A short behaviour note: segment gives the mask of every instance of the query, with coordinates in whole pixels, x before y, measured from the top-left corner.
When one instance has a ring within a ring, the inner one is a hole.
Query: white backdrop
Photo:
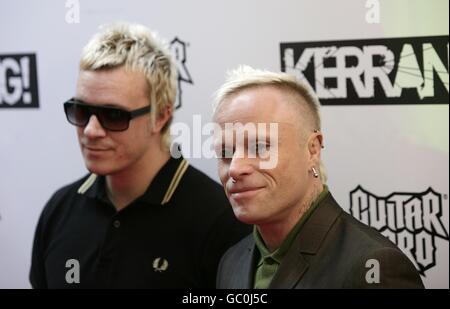
[[[416,101],[406,105],[343,105],[322,107],[323,127],[326,148],[323,157],[329,176],[329,188],[344,209],[350,210],[351,192],[359,186],[390,207],[404,207],[403,203],[391,204],[398,196],[417,198],[419,207],[426,207],[423,193],[430,187],[438,194],[431,207],[442,207],[442,214],[431,219],[432,229],[427,239],[434,241],[436,249],[434,257],[431,243],[420,249],[428,260],[428,268],[422,278],[428,288],[449,288],[448,207],[449,169],[448,143],[449,139],[448,86],[448,0],[385,0],[377,1],[355,0],[284,0],[280,1],[242,0],[212,1],[206,0],[114,1],[7,0],[0,2],[0,64],[3,55],[36,53],[39,108],[5,108],[7,103],[0,101],[0,288],[27,288],[32,239],[38,217],[45,203],[56,189],[79,178],[86,173],[78,147],[74,128],[66,122],[61,103],[74,95],[79,55],[84,45],[101,24],[117,21],[138,22],[156,30],[169,41],[176,37],[187,44],[185,68],[194,83],[181,82],[182,106],[177,112],[175,121],[192,124],[192,114],[200,114],[205,122],[211,119],[211,96],[224,80],[224,72],[240,64],[280,71],[280,43],[441,36],[447,36],[447,58],[442,59],[446,67],[446,100],[440,104],[422,104]],[[218,180],[215,159],[191,159],[192,164]],[[380,5],[379,23],[369,23],[367,19],[369,8],[364,7],[368,3]],[[416,229],[402,231],[404,239],[410,239],[421,231]],[[436,226],[443,226],[445,237],[436,237]],[[0,80],[0,89],[9,81],[4,71]],[[79,6],[79,21],[76,15],[77,2]]]

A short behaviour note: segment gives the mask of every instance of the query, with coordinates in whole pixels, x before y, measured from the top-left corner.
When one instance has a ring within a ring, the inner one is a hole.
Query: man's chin
[[[237,219],[242,222],[246,224],[254,224],[258,221],[252,213],[249,208],[249,205],[244,205],[246,206],[240,205],[232,205],[234,214]]]
[[[100,166],[97,164],[93,164],[85,163],[85,165],[89,172],[100,176],[105,176],[113,173],[113,171],[109,168]]]

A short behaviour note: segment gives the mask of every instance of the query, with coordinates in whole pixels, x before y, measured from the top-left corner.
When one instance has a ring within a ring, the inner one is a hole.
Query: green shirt
[[[308,210],[299,220],[284,240],[279,248],[272,252],[269,252],[255,225],[253,232],[253,236],[261,257],[256,267],[254,286],[255,289],[267,289],[284,257],[299,233],[301,228],[313,212],[328,193],[328,189],[326,185],[324,185],[324,189],[312,204]]]

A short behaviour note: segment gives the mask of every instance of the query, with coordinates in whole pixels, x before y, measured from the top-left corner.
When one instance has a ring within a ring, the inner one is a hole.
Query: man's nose
[[[229,168],[229,177],[234,178],[232,179],[238,180],[243,177],[251,174],[254,170],[254,168],[251,163],[251,159],[250,159],[241,152],[236,151],[233,155]]]
[[[105,137],[106,133],[104,129],[95,115],[91,115],[89,119],[88,123],[85,127],[83,132],[87,137],[92,138]]]

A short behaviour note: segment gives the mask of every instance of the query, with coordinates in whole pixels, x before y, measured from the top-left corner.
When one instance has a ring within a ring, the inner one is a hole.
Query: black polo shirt
[[[105,186],[105,178],[91,174],[78,181],[59,190],[54,194],[43,210],[37,226],[33,248],[30,281],[33,288],[214,288],[217,268],[221,256],[228,248],[251,232],[250,226],[244,225],[236,220],[221,186],[204,174],[191,166],[183,158],[177,159],[171,158],[157,174],[145,194],[120,211],[116,210],[107,197]]]

